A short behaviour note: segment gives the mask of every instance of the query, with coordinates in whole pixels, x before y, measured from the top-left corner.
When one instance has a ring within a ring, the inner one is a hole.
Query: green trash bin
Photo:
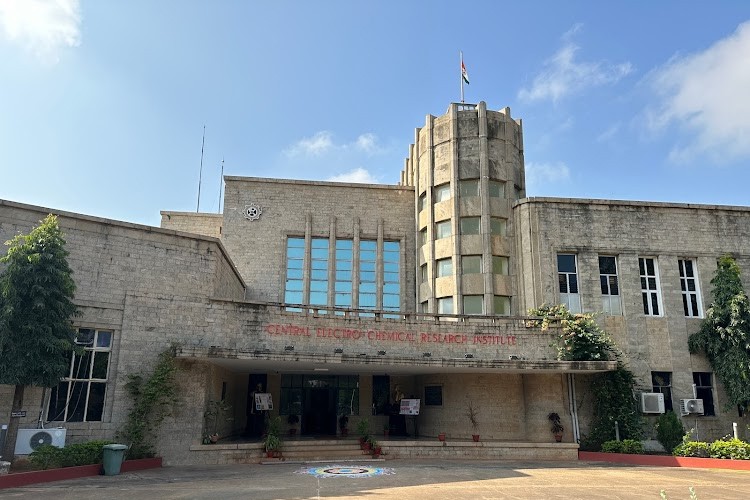
[[[103,461],[104,475],[110,476],[119,475],[122,463],[124,459],[125,451],[129,448],[125,445],[121,444],[109,444],[103,446]]]

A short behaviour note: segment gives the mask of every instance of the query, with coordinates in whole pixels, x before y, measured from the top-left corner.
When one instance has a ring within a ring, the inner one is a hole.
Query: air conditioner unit
[[[52,429],[18,429],[15,450],[15,455],[27,455],[39,447],[46,444],[62,448],[65,446],[66,432],[66,428],[54,428]]]
[[[704,415],[703,399],[680,399],[680,411],[682,416],[693,414]]]
[[[641,409],[642,413],[657,414],[665,413],[664,395],[661,393],[641,393]]]

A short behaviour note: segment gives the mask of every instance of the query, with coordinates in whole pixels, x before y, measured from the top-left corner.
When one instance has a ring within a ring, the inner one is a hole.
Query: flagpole
[[[461,89],[461,102],[463,105],[464,101],[464,80],[462,71],[463,67],[463,60],[462,51],[460,51],[460,65],[459,69],[460,69],[459,73]]]

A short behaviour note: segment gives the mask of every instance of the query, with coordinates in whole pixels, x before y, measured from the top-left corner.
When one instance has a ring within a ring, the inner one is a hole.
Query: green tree
[[[613,342],[607,333],[601,329],[594,319],[594,314],[573,314],[563,305],[557,305],[551,306],[543,305],[539,308],[528,310],[529,315],[543,318],[539,320],[534,320],[536,324],[544,332],[559,321],[560,328],[556,345],[558,359],[565,361],[605,361],[619,358],[619,354]]]
[[[742,285],[740,269],[733,258],[725,255],[719,259],[716,273],[711,282],[713,286],[712,294],[714,301],[708,309],[699,331],[689,337],[689,348],[691,353],[704,353],[717,376],[724,386],[728,399],[726,407],[728,409],[736,405],[746,409],[750,398],[750,303]]]
[[[15,385],[12,407],[13,413],[22,409],[25,386],[54,387],[68,371],[76,333],[70,320],[79,313],[73,301],[75,284],[71,276],[72,272],[66,260],[65,240],[54,215],[49,215],[27,235],[18,235],[4,244],[9,247],[6,255],[0,259],[0,263],[7,265],[0,275],[0,384]],[[3,457],[12,458],[19,422],[18,418],[11,417]]]

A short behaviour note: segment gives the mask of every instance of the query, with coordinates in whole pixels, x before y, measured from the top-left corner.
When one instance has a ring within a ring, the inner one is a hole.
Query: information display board
[[[273,410],[272,394],[268,393],[255,393],[255,409],[258,411],[262,411]]]
[[[400,405],[400,415],[419,415],[420,405],[420,399],[402,399]]]

